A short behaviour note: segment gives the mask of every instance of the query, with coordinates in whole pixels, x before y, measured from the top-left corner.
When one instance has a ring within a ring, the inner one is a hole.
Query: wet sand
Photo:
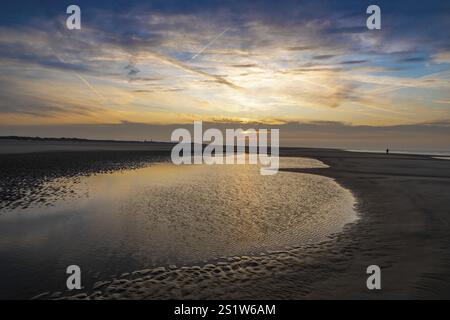
[[[19,140],[13,139],[8,139],[0,137],[0,154],[18,154],[31,153],[54,152],[75,152],[98,151],[153,151],[158,153],[164,151],[170,151],[173,146],[173,143],[157,142],[129,142],[113,141],[91,140],[76,140],[44,139],[36,138],[36,140],[31,140],[23,139]]]
[[[116,149],[110,146],[111,150],[91,151],[59,151],[43,152],[27,151],[23,153],[16,153],[0,154],[0,196],[0,209],[28,208],[31,204],[41,203],[47,205],[52,205],[46,199],[51,199],[53,195],[60,197],[65,195],[70,196],[71,188],[47,189],[45,184],[49,181],[60,178],[80,177],[98,173],[102,173],[143,167],[153,162],[170,161],[170,151],[164,150],[130,150]]]
[[[292,247],[285,250],[253,256],[225,257],[193,265],[161,267],[130,271],[113,279],[102,279],[80,293],[58,292],[44,293],[36,298],[49,299],[69,298],[122,299],[325,299],[333,298],[342,299],[450,298],[450,211],[450,162],[426,156],[373,154],[321,149],[298,149],[281,149],[281,154],[285,156],[301,156],[318,159],[331,168],[301,169],[282,169],[296,172],[317,174],[333,178],[357,197],[360,219],[346,226],[344,231],[333,235],[330,239],[313,245]],[[21,175],[20,190],[31,182],[31,188],[39,188],[35,181],[68,174],[86,174],[142,165],[155,157],[155,151],[116,151],[69,153],[65,152],[5,155],[0,155],[0,163],[6,170],[2,172],[2,200],[5,194],[5,187],[14,188],[13,176]],[[369,291],[366,287],[366,267],[373,264],[380,265],[382,272],[382,291]],[[13,200],[6,203],[17,203],[20,199]],[[167,155],[164,150],[159,156]]]
[[[338,258],[337,270],[322,280],[314,283],[314,290],[307,294],[306,298],[334,298],[341,299],[352,298],[369,299],[373,298],[394,299],[450,299],[450,163],[446,160],[434,159],[430,156],[412,155],[359,154],[332,150],[294,150],[292,154],[314,157],[329,165],[330,169],[295,170],[302,172],[315,173],[333,178],[356,195],[359,201],[358,209],[362,218],[345,232],[337,237],[334,247],[341,252],[348,253],[348,259]],[[375,263],[382,268],[382,290],[373,292],[366,289],[364,281],[364,267]],[[332,259],[324,258],[325,264],[332,263]]]

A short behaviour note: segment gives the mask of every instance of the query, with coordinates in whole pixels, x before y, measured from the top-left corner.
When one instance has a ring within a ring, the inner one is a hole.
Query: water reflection
[[[356,217],[353,211],[354,199],[350,192],[342,188],[332,180],[321,176],[283,172],[270,176],[260,176],[258,166],[246,165],[204,165],[176,166],[169,164],[157,164],[146,168],[91,176],[79,179],[76,183],[62,179],[52,184],[72,184],[73,197],[57,200],[52,207],[34,206],[27,209],[17,209],[7,212],[0,217],[0,252],[3,261],[0,270],[10,280],[2,289],[1,296],[5,296],[9,286],[15,286],[17,292],[24,292],[30,288],[30,282],[43,291],[43,286],[60,288],[65,278],[65,268],[71,264],[80,265],[89,279],[93,279],[151,266],[194,263],[225,256],[248,255],[322,240],[331,233],[339,231],[345,223],[352,221]],[[282,160],[281,167],[300,167],[323,166],[320,162],[309,159],[291,158]]]

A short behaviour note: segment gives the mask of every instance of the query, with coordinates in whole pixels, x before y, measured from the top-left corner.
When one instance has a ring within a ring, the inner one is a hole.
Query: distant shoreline
[[[169,142],[145,141],[127,141],[105,140],[92,140],[73,138],[47,138],[13,137],[0,137],[0,154],[20,154],[35,153],[58,152],[88,152],[95,151],[95,152],[106,151],[170,151],[174,144]]]
[[[396,154],[413,155],[417,155],[436,156],[441,156],[446,157],[450,156],[450,151],[421,151],[403,150],[399,150],[393,149],[388,151],[391,154]],[[387,152],[384,150],[370,150],[348,149],[343,149],[343,151],[359,153],[370,153],[383,154]]]
[[[45,141],[68,142],[87,142],[118,143],[135,143],[144,144],[148,143],[165,144],[171,144],[171,142],[160,141],[146,140],[141,141],[133,140],[120,140],[98,139],[89,139],[79,138],[71,137],[73,138],[61,137],[57,138],[53,137],[39,137],[17,136],[0,136],[0,140],[6,140],[29,141]]]
[[[15,153],[41,152],[58,151],[104,151],[102,150],[113,151],[117,151],[121,149],[128,149],[130,145],[138,147],[131,150],[140,150],[139,147],[143,147],[142,150],[148,150],[149,145],[153,151],[155,146],[162,147],[163,150],[167,150],[167,147],[172,147],[175,143],[164,141],[145,140],[141,141],[135,140],[119,140],[97,139],[92,139],[61,137],[40,137],[18,136],[0,136],[0,154]],[[321,147],[284,146],[283,146],[279,149],[290,150],[300,149],[321,150],[337,150],[354,153],[384,154],[386,150],[370,150],[341,148]],[[427,156],[440,157],[450,157],[450,151],[423,151],[401,150],[393,149],[390,150],[390,154]],[[61,148],[49,148],[50,143],[61,143],[66,144],[65,150],[61,150]],[[31,144],[40,142],[46,144],[46,148],[39,150],[37,144],[34,149]],[[21,146],[11,149],[11,144],[16,140]],[[23,144],[29,142],[32,150],[25,148],[27,147]],[[69,147],[70,142],[75,144],[73,150]],[[83,143],[90,148],[79,148]],[[98,149],[92,148],[97,144]]]

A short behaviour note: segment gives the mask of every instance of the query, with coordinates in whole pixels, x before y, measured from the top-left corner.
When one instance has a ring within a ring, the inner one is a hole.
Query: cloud
[[[396,61],[403,63],[408,63],[425,62],[429,60],[429,59],[425,57],[404,57],[406,58],[399,59]]]
[[[236,64],[232,65],[232,67],[237,68],[251,68],[258,67],[258,65],[257,64],[253,64],[250,63],[246,64]]]
[[[233,89],[242,89],[230,81],[227,80],[223,77],[219,75],[209,74],[209,73],[191,66],[169,57],[155,52],[147,51],[143,53],[143,57],[148,58],[152,58],[157,60],[161,62],[175,67],[188,72],[193,73],[212,80],[217,83],[225,85]]]
[[[288,120],[334,120],[362,124],[401,124],[425,119],[430,121],[449,115],[440,102],[448,100],[448,51],[450,47],[447,33],[448,20],[444,13],[445,3],[430,1],[425,4],[381,1],[384,28],[379,32],[370,32],[365,26],[365,6],[358,1],[285,1],[281,3],[240,1],[123,1],[114,5],[80,0],[80,6],[90,8],[83,11],[83,28],[78,32],[69,32],[64,26],[65,13],[49,2],[30,2],[29,6],[7,4],[0,20],[0,80],[11,84],[2,92],[4,112],[25,124],[32,117],[45,117],[54,122],[70,120],[97,122],[99,118],[168,122],[184,119],[241,119],[245,121]],[[95,91],[105,97],[98,100]],[[202,54],[190,59],[200,50]],[[426,48],[416,43],[427,43]]]
[[[315,60],[326,60],[336,57],[336,55],[332,54],[325,54],[323,55],[318,55],[312,56],[312,59]]]
[[[448,52],[439,52],[434,55],[433,56],[432,58],[435,63],[450,63],[450,51]]]
[[[370,60],[362,59],[360,60],[348,60],[340,62],[338,63],[344,65],[348,65],[359,64],[366,63]]]
[[[316,49],[316,47],[312,46],[292,46],[294,47],[290,47],[286,48],[286,50],[291,51],[308,51]]]

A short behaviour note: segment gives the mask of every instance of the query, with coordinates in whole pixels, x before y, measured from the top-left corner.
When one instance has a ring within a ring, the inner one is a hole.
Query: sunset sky
[[[192,124],[192,120],[204,120],[211,126],[278,127],[283,145],[294,145],[379,148],[390,141],[398,148],[450,149],[450,1],[280,1],[168,1],[4,1],[0,16],[0,135],[76,136],[85,138],[140,139],[169,140],[172,128]],[[65,9],[71,4],[80,5],[82,13],[82,30],[67,30]],[[382,30],[366,29],[366,9],[371,3],[381,6]]]

